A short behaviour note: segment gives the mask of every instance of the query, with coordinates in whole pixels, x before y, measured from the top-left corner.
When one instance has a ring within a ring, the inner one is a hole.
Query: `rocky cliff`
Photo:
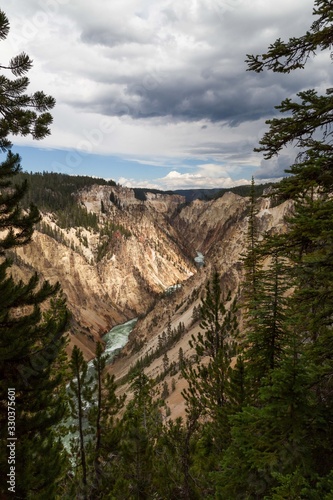
[[[170,287],[187,279],[195,272],[195,265],[187,256],[177,230],[169,223],[169,217],[184,200],[182,196],[177,196],[149,193],[144,201],[136,199],[134,190],[121,187],[96,185],[82,191],[75,196],[78,205],[86,207],[89,213],[94,213],[98,221],[97,228],[82,227],[60,228],[54,214],[44,213],[42,222],[35,233],[31,244],[16,250],[21,264],[31,267],[51,282],[60,281],[73,317],[71,328],[72,341],[84,348],[86,357],[92,357],[94,349],[94,340],[113,326],[135,316],[142,315],[153,305],[156,298]]]
[[[158,381],[158,389],[162,394],[162,386],[166,381],[169,391],[166,402],[173,417],[184,416],[185,410],[181,392],[185,385],[179,370],[180,348],[185,358],[190,358],[193,353],[189,345],[192,335],[196,336],[200,330],[199,322],[196,318],[195,311],[199,306],[204,293],[204,286],[215,267],[221,275],[221,285],[224,292],[230,291],[234,294],[239,289],[243,275],[242,257],[246,251],[248,222],[249,199],[238,196],[227,192],[222,198],[208,202],[196,200],[184,208],[174,217],[173,224],[191,247],[202,252],[205,258],[205,266],[198,269],[197,273],[187,280],[172,296],[161,298],[152,311],[137,324],[124,351],[125,355],[117,360],[111,369],[119,379],[123,378],[129,370],[140,360],[144,360],[145,372]],[[271,199],[258,199],[257,224],[261,237],[267,232],[283,232],[286,228],[284,218],[292,208],[291,202],[287,201],[277,206],[271,206]],[[168,362],[172,369],[165,371],[164,351],[159,355],[160,340],[168,329],[177,332],[180,324],[183,331],[179,338],[175,335],[175,342],[168,343],[167,350]],[[128,386],[124,385],[122,391],[128,391]]]
[[[168,321],[175,330],[181,322],[186,327],[181,337],[169,350],[170,362],[176,362],[180,346],[189,356],[188,338],[200,328],[193,318],[193,312],[200,303],[206,281],[210,276],[213,268],[217,269],[222,277],[222,288],[236,292],[241,282],[243,272],[241,258],[245,251],[248,220],[249,199],[229,192],[222,197],[211,201],[196,200],[187,205],[183,196],[139,191],[118,186],[94,185],[75,193],[77,207],[83,208],[95,217],[95,224],[91,226],[60,227],[58,217],[53,213],[43,213],[43,220],[35,234],[32,244],[17,250],[21,268],[34,269],[51,282],[60,281],[72,313],[71,341],[82,348],[87,359],[93,357],[96,340],[114,325],[137,316],[141,317],[125,350],[126,356],[119,359],[113,367],[118,378],[123,376],[136,361],[156,349],[158,338],[166,330]],[[284,230],[284,216],[291,208],[289,202],[273,207],[270,199],[258,199],[258,212],[257,219],[260,232]],[[162,377],[162,358],[153,355],[153,361],[145,368],[150,375]],[[204,267],[195,266],[194,259],[198,250],[203,253],[205,261]]]

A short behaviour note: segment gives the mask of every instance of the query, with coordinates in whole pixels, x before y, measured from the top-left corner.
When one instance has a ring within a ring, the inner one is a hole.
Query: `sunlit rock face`
[[[175,289],[173,294],[162,297],[157,301],[153,309],[136,325],[124,350],[124,356],[117,360],[112,369],[117,378],[122,378],[137,360],[151,356],[152,360],[145,368],[145,373],[152,378],[160,377],[164,369],[163,355],[155,357],[151,355],[158,347],[164,332],[166,332],[170,323],[171,329],[177,329],[180,323],[184,323],[185,331],[181,338],[168,349],[168,360],[177,366],[180,348],[185,357],[190,359],[194,352],[189,343],[192,336],[196,337],[201,330],[199,321],[193,321],[194,310],[199,307],[205,294],[205,285],[212,274],[213,270],[217,269],[221,277],[221,287],[225,297],[229,290],[233,296],[240,289],[244,274],[242,260],[246,252],[250,202],[248,198],[244,198],[227,192],[222,198],[209,202],[197,200],[181,209],[173,219],[173,223],[183,241],[187,241],[194,260],[198,251],[204,255],[204,265],[197,268],[197,272],[187,280],[183,282],[181,287]],[[273,207],[270,199],[258,199],[256,220],[260,239],[266,233],[280,233],[286,230],[285,217],[292,210],[292,202],[288,201]],[[166,401],[170,411],[171,418],[185,416],[185,404],[181,393],[186,386],[184,378],[177,372],[166,375],[157,388],[157,392],[161,392],[164,381],[173,389]],[[121,388],[124,393],[129,391],[128,385]],[[239,326],[242,330],[242,317],[240,312]]]
[[[177,232],[169,222],[169,218],[180,203],[184,201],[183,197],[149,193],[145,201],[137,199],[133,190],[121,187],[96,186],[79,193],[77,202],[98,216],[99,222],[96,229],[77,227],[63,229],[59,228],[54,214],[43,214],[44,232],[36,230],[31,244],[16,250],[21,264],[33,269],[52,282],[60,281],[73,317],[71,332],[75,332],[77,337],[83,339],[87,345],[114,325],[146,312],[152,305],[158,296],[170,287],[187,279],[196,271],[194,263],[186,254]],[[93,344],[89,348],[94,349]]]
[[[221,273],[225,290],[235,291],[240,285],[242,278],[241,258],[245,251],[248,221],[249,199],[229,192],[219,199],[208,201],[197,200],[187,205],[183,196],[148,192],[143,194],[120,186],[94,186],[80,192],[76,197],[77,204],[97,215],[98,223],[95,228],[73,227],[63,229],[58,226],[55,214],[43,213],[44,229],[36,230],[31,244],[17,250],[18,267],[23,277],[35,270],[44,278],[54,282],[59,281],[65,294],[72,317],[70,326],[71,344],[80,345],[87,359],[93,356],[96,340],[113,326],[151,311],[137,326],[130,340],[128,350],[133,343],[153,342],[164,328],[168,315],[175,319],[182,310],[189,324],[194,301],[190,300],[195,290],[198,304],[203,293],[205,283],[214,267]],[[262,235],[267,231],[284,231],[284,216],[290,209],[290,201],[272,208],[269,199],[260,199],[258,203],[258,226]],[[195,261],[199,251],[204,257],[203,265],[198,266]],[[170,289],[176,292],[170,296]]]

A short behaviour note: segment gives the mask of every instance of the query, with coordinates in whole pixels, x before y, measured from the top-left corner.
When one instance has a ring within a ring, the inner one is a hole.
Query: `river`
[[[104,354],[107,355],[107,364],[110,364],[119,350],[126,345],[128,338],[138,319],[136,318],[116,326],[103,336],[103,340],[105,343],[105,347]],[[66,450],[70,453],[70,439],[78,439],[78,430],[74,432],[68,431],[68,433],[62,437],[62,441]],[[94,369],[93,364],[93,360],[88,362],[87,378],[93,375]],[[72,425],[74,422],[72,418],[68,418],[66,425]],[[85,403],[85,408],[89,407],[89,404]],[[87,436],[85,440],[90,440]],[[85,428],[88,426],[85,422]],[[67,386],[68,389],[69,384]]]
[[[204,255],[200,252],[197,251],[197,255],[194,259],[194,260],[198,266],[198,267],[202,267],[204,264],[205,259]]]
[[[103,336],[103,340],[105,343],[105,348],[104,355],[107,355],[107,364],[110,364],[117,353],[120,349],[126,345],[128,338],[138,319],[139,318],[135,318],[124,323],[114,327],[107,333]],[[87,364],[92,367],[93,361],[92,360]]]

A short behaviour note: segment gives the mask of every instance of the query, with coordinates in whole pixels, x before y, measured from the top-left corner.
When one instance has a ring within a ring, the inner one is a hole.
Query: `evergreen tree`
[[[95,369],[96,391],[97,400],[96,409],[90,417],[90,420],[94,420],[96,432],[95,442],[95,450],[94,465],[96,477],[96,481],[98,484],[99,469],[99,465],[101,452],[102,426],[102,406],[103,374],[106,364],[106,357],[102,356],[103,350],[102,344],[99,341],[96,346],[95,358],[93,362],[93,365]]]
[[[84,360],[82,351],[76,346],[74,346],[71,357],[70,366],[72,380],[69,385],[70,389],[70,396],[69,400],[71,411],[71,416],[74,420],[75,424],[71,426],[71,431],[75,433],[78,429],[78,439],[72,438],[72,453],[75,457],[77,447],[80,459],[78,464],[74,465],[82,472],[77,475],[76,487],[77,491],[81,491],[84,498],[88,498],[88,476],[87,453],[87,441],[92,438],[93,431],[92,427],[88,424],[88,406],[92,404],[92,377],[88,375],[88,363]]]
[[[254,179],[252,176],[250,195],[250,204],[248,220],[247,239],[247,252],[244,259],[245,277],[245,298],[248,299],[255,300],[258,282],[258,231],[258,223],[256,217],[258,213],[258,210],[256,206],[256,200]]]
[[[281,255],[273,239],[265,241],[269,248],[262,246],[263,254],[270,253],[268,257],[270,261],[266,268],[257,273],[257,282],[255,296],[255,300],[250,299],[247,312],[247,320],[246,339],[243,345],[247,362],[247,372],[252,380],[252,390],[261,385],[265,377],[269,377],[270,373],[278,366],[287,343],[286,334],[286,308],[287,304],[286,293],[292,287],[291,276],[286,261]]]
[[[161,435],[162,429],[162,423],[160,409],[160,400],[154,400],[153,382],[145,375],[143,371],[134,375],[131,386],[133,393],[133,398],[127,405],[121,424],[122,438],[120,445],[120,449],[118,477],[114,492],[117,498],[126,498],[142,500],[152,498],[154,487],[155,467],[158,467],[158,459],[154,456],[156,439]]]
[[[116,389],[115,376],[105,372],[107,361],[107,356],[103,354],[103,348],[101,343],[97,341],[96,348],[96,356],[93,362],[94,371],[93,378],[95,385],[93,389],[94,395],[94,402],[89,412],[88,419],[94,433],[91,452],[93,465],[94,475],[92,482],[92,491],[91,496],[94,498],[103,498],[107,491],[110,491],[116,480],[116,465],[111,457],[115,457],[117,451],[119,446],[119,439],[118,422],[114,419],[123,406],[126,396],[116,396]]]
[[[202,320],[200,324],[202,330],[196,339],[193,335],[189,345],[194,348],[197,356],[198,362],[194,365],[186,364],[183,370],[183,375],[188,383],[188,389],[183,390],[183,394],[188,405],[198,408],[204,414],[209,414],[213,419],[227,402],[227,390],[231,358],[234,353],[234,338],[236,334],[237,324],[235,313],[235,303],[231,304],[228,311],[223,302],[219,274],[215,271],[212,278],[212,282],[208,282],[206,286],[206,297],[202,300],[201,313]]]
[[[0,69],[8,70],[17,78],[11,79],[1,74],[0,85],[2,98],[1,105],[0,134],[0,147],[2,151],[7,150],[11,147],[11,143],[8,137],[9,134],[25,136],[30,135],[35,139],[41,139],[50,133],[49,126],[52,121],[52,117],[48,111],[54,107],[55,101],[53,97],[45,95],[42,91],[38,91],[31,95],[25,93],[29,84],[29,80],[25,74],[32,68],[32,62],[27,54],[21,53],[11,59],[7,65],[0,64]],[[9,32],[10,27],[8,19],[3,11],[0,11],[0,39],[6,39]]]
[[[313,90],[299,92],[296,100],[286,99],[276,108],[286,115],[268,121],[270,128],[261,141],[259,151],[263,151],[266,158],[271,158],[289,144],[295,144],[300,150],[297,160],[287,171],[290,175],[279,184],[276,191],[282,197],[295,199],[294,212],[287,220],[288,230],[285,236],[265,241],[264,253],[272,255],[271,266],[260,270],[259,291],[251,305],[250,333],[245,354],[248,359],[246,368],[256,374],[255,406],[249,406],[231,417],[231,443],[222,461],[222,471],[219,477],[219,496],[224,497],[243,495],[247,498],[330,498],[332,490],[333,444],[331,428],[332,414],[332,338],[331,315],[333,283],[332,262],[332,150],[330,125],[333,106],[332,89],[327,89],[324,96]],[[317,18],[305,35],[285,42],[277,40],[263,56],[248,56],[249,68],[259,72],[266,68],[282,73],[303,67],[307,59],[318,50],[330,49],[332,41],[332,5],[326,0],[316,0],[314,12]],[[289,286],[293,292],[289,299],[285,300],[285,293]],[[288,281],[283,265],[288,261]]]
[[[0,318],[0,386],[1,402],[0,406],[1,434],[1,473],[4,478],[8,472],[7,452],[8,422],[7,402],[9,387],[15,390],[15,436],[17,440],[15,465],[16,475],[16,494],[23,496],[33,495],[38,498],[49,492],[55,491],[57,482],[63,472],[64,459],[62,452],[62,446],[58,445],[54,426],[59,423],[65,413],[62,363],[64,343],[63,333],[67,320],[67,313],[63,300],[55,297],[59,286],[53,287],[46,282],[40,289],[36,275],[31,278],[27,284],[16,282],[8,275],[9,261],[4,261],[0,267],[0,285],[1,295]],[[39,305],[47,303],[50,296],[54,298],[47,311],[43,314]],[[49,455],[49,462],[45,463],[45,452]]]
[[[180,371],[182,371],[184,369],[185,365],[185,360],[184,353],[182,347],[180,347],[178,353],[178,366]]]
[[[48,112],[54,105],[54,99],[41,92],[36,92],[30,96],[25,93],[29,83],[25,75],[31,67],[32,63],[28,56],[23,53],[11,59],[8,65],[0,65],[1,70],[11,71],[15,79],[0,75],[1,100],[0,107],[0,148],[7,156],[0,165],[0,294],[1,298],[0,311],[0,436],[1,440],[0,475],[6,479],[8,472],[8,408],[8,389],[15,390],[15,412],[16,420],[15,435],[16,441],[15,466],[15,496],[22,498],[42,498],[54,496],[64,470],[65,459],[62,447],[58,440],[55,429],[65,414],[63,375],[64,337],[68,314],[58,284],[41,283],[36,274],[24,282],[15,279],[9,251],[17,246],[28,244],[31,239],[34,224],[40,219],[37,208],[32,206],[24,213],[19,205],[27,189],[27,184],[15,185],[12,180],[20,170],[20,157],[10,152],[11,144],[8,135],[30,135],[37,140],[47,135],[52,118]],[[9,31],[9,23],[5,14],[0,10],[0,39],[5,39]],[[4,481],[1,485],[1,494],[7,496],[8,484]]]
[[[197,442],[195,455],[196,463],[195,473],[200,479],[202,491],[206,494],[214,494],[215,478],[211,478],[211,471],[219,467],[221,457],[229,445],[230,435],[229,415],[231,411],[235,411],[234,406],[230,399],[231,367],[231,360],[235,353],[235,338],[237,331],[236,308],[235,302],[231,303],[229,294],[225,303],[223,300],[219,274],[215,271],[211,281],[206,284],[206,295],[202,302],[201,309],[202,320],[200,324],[202,329],[197,338],[192,337],[191,345],[195,350],[197,358],[196,363],[191,364],[187,363],[182,372],[189,385],[182,393],[186,402],[187,422],[200,423],[200,438]],[[225,304],[230,305],[228,310]]]
[[[169,359],[167,354],[165,351],[165,353],[162,360],[163,364],[163,369],[165,373],[168,371],[169,365]]]
[[[283,478],[297,471],[306,483],[315,477],[315,470],[311,451],[313,444],[313,423],[316,418],[315,398],[310,389],[312,367],[302,354],[303,344],[296,329],[290,325],[287,342],[281,354],[279,364],[270,371],[269,383],[265,382],[259,388],[255,406],[245,405],[241,411],[231,416],[231,443],[222,460],[222,469],[217,476],[219,494],[227,498],[232,494],[247,494],[249,498],[253,497],[264,498],[278,484],[277,477]]]
[[[20,208],[20,203],[27,189],[27,184],[26,182],[21,185],[14,185],[12,179],[21,169],[19,156],[14,154],[8,150],[7,158],[0,164],[0,226],[1,230],[0,243],[0,256],[4,256],[6,250],[29,243],[34,229],[34,226],[40,219],[39,213],[36,207],[32,205],[28,213],[24,213]]]
[[[260,142],[258,150],[264,152],[265,158],[270,158],[278,153],[286,145],[292,143],[300,147],[298,160],[286,171],[295,175],[283,182],[282,187],[288,187],[287,192],[293,196],[303,192],[316,185],[325,190],[332,188],[331,157],[332,153],[331,132],[328,127],[332,120],[333,101],[332,96],[332,89],[327,89],[324,95],[318,95],[317,91],[310,89],[297,94],[298,100],[285,99],[277,108],[281,113],[286,113],[288,117],[276,118],[268,121],[270,128]],[[293,70],[303,68],[309,57],[314,55],[319,50],[323,51],[331,48],[332,38],[332,23],[333,17],[330,2],[326,0],[315,0],[314,15],[318,16],[304,36],[290,38],[288,42],[282,42],[279,38],[270,46],[268,52],[259,56],[248,56],[249,69],[259,72],[267,69],[282,73],[288,73]]]
[[[185,422],[180,417],[174,421],[171,419],[164,425],[155,446],[158,461],[154,476],[154,489],[159,496],[157,498],[192,500],[198,500],[202,498],[198,484],[198,478],[195,474],[193,467],[196,440],[199,438],[199,429],[198,414],[193,413]]]
[[[228,396],[228,400],[230,405],[232,409],[231,413],[233,413],[241,410],[244,405],[249,401],[250,397],[250,392],[249,383],[246,370],[246,363],[243,354],[238,354],[236,361],[233,367],[229,373]]]
[[[168,384],[165,380],[163,383],[162,393],[161,394],[161,399],[165,400],[169,395],[170,394]]]
[[[193,324],[200,320],[200,306],[195,306],[193,307],[192,316],[192,324]]]

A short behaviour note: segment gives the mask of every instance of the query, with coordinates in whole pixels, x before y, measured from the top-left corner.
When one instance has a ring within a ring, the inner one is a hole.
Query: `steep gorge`
[[[134,367],[143,360],[146,374],[158,381],[157,390],[161,395],[167,383],[169,394],[165,400],[172,417],[183,416],[185,412],[184,401],[180,393],[186,386],[179,369],[180,359],[180,349],[183,357],[189,359],[194,353],[189,345],[189,340],[200,332],[200,326],[195,317],[195,311],[199,306],[204,295],[204,286],[212,274],[213,269],[217,269],[221,277],[221,287],[226,295],[229,290],[234,295],[239,288],[243,277],[242,255],[246,252],[247,239],[249,198],[244,198],[227,192],[222,198],[207,202],[198,200],[183,208],[173,220],[175,226],[193,248],[202,251],[205,256],[205,267],[198,269],[196,274],[191,277],[171,296],[162,298],[151,311],[136,326],[124,351],[125,355],[117,359],[112,369],[118,379],[122,379]],[[287,201],[277,206],[272,206],[272,199],[262,198],[257,201],[257,223],[261,236],[266,233],[280,233],[285,231],[285,217],[292,208],[292,202]],[[159,344],[170,326],[175,333],[181,325],[185,328],[179,339],[169,343],[166,349],[159,353]],[[165,353],[167,353],[168,364],[171,369],[165,370]],[[121,390],[128,393],[129,387],[125,384]]]
[[[180,203],[184,202],[184,197],[149,193],[145,201],[138,200],[133,190],[117,186],[100,186],[96,185],[80,191],[76,196],[78,205],[86,207],[88,212],[96,214],[98,221],[98,228],[80,227],[60,228],[55,213],[43,213],[43,221],[35,232],[32,243],[17,250],[20,266],[34,269],[51,282],[60,281],[72,315],[71,342],[80,346],[88,359],[93,356],[96,340],[113,326],[136,316],[145,314],[148,309],[152,307],[157,297],[173,285],[188,279],[196,270],[193,261],[187,256],[177,230],[169,223],[169,217]]]
[[[148,192],[138,198],[135,190],[118,186],[94,185],[80,190],[75,196],[77,204],[96,216],[98,227],[74,227],[60,228],[55,213],[43,212],[43,223],[35,233],[32,244],[17,250],[20,265],[35,269],[45,278],[52,282],[60,281],[72,314],[72,323],[70,327],[71,344],[77,344],[83,351],[87,360],[94,356],[95,341],[113,326],[138,316],[142,319],[137,324],[124,351],[127,355],[119,358],[113,367],[117,378],[121,378],[139,359],[156,350],[159,336],[166,330],[168,321],[175,330],[182,322],[186,327],[180,340],[174,344],[168,353],[171,362],[177,363],[179,347],[189,356],[188,339],[198,331],[199,325],[193,321],[193,309],[199,305],[205,284],[214,267],[221,273],[223,290],[237,291],[242,278],[241,256],[246,247],[249,199],[229,192],[217,199],[209,201],[196,200],[187,205],[183,196]],[[270,199],[263,198],[258,200],[258,224],[260,232],[284,230],[284,216],[290,209],[290,201],[272,208]],[[162,376],[163,364],[161,357],[155,356],[154,361],[146,368],[151,377]],[[199,269],[193,261],[198,250],[205,255],[205,266]],[[175,283],[179,285],[172,294],[166,293]]]

